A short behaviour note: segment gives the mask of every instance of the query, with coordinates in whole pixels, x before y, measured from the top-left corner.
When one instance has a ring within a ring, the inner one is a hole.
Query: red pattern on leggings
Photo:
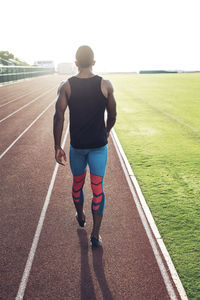
[[[102,184],[103,182],[103,178],[102,176],[98,176],[96,175],[90,174],[91,180],[91,187],[93,192],[92,207],[93,210],[97,211],[100,207],[101,201],[102,203],[103,195],[103,188]],[[99,205],[95,205],[98,204],[100,204]]]
[[[78,203],[80,200],[82,188],[84,184],[85,181],[86,171],[84,173],[78,176],[73,176],[73,181],[72,194],[74,201]]]

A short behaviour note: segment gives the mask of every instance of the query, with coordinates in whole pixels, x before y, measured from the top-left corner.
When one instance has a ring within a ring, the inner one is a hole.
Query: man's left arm
[[[66,161],[66,157],[65,153],[61,147],[61,140],[63,128],[64,120],[64,114],[68,104],[67,101],[67,95],[66,88],[65,84],[61,84],[63,85],[58,89],[58,97],[56,103],[54,118],[53,131],[54,135],[55,153],[55,158],[58,163],[62,165],[66,165],[65,164],[63,161],[63,158],[65,162]]]

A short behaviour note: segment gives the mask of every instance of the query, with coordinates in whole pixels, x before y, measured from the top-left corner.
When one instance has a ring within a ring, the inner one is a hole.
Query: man
[[[61,139],[63,127],[65,109],[69,106],[70,120],[70,165],[73,176],[72,196],[76,210],[76,219],[82,228],[86,223],[86,217],[83,209],[84,199],[83,187],[84,185],[87,165],[89,165],[90,171],[91,187],[93,192],[93,196],[91,208],[93,216],[93,227],[90,238],[90,245],[96,247],[101,246],[102,242],[101,238],[99,234],[101,223],[103,217],[105,204],[104,183],[104,178],[107,160],[107,141],[111,129],[114,125],[116,120],[116,104],[113,92],[113,88],[110,82],[97,75],[93,74],[92,67],[95,64],[93,50],[87,46],[80,46],[76,53],[76,65],[79,71],[77,75],[70,78],[61,84],[58,90],[58,96],[56,104],[56,111],[54,117],[54,126],[55,158],[60,165],[65,165],[66,159],[65,153],[61,147]],[[107,110],[107,120],[105,125],[104,116],[105,110]]]

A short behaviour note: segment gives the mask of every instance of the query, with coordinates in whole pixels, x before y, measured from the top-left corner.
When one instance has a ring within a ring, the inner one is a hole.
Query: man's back
[[[103,94],[101,90],[101,85],[102,77],[96,75],[89,78],[79,78],[75,76],[68,79],[71,93],[68,99],[68,103],[70,114],[70,129],[71,145],[77,149],[96,148],[101,147],[107,144],[106,129],[104,119],[104,115],[108,100]]]

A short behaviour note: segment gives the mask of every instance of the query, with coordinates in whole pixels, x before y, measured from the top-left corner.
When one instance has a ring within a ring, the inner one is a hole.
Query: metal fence
[[[54,68],[38,67],[30,66],[0,66],[0,83],[4,83],[12,81],[16,81],[22,79],[40,76],[49,74],[53,74],[55,72]]]

